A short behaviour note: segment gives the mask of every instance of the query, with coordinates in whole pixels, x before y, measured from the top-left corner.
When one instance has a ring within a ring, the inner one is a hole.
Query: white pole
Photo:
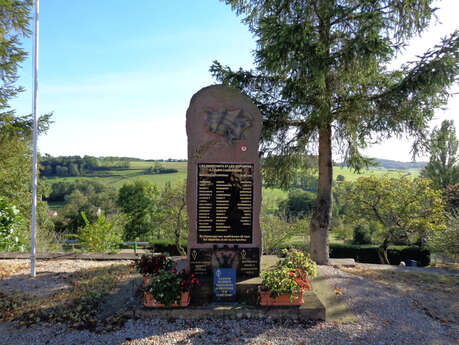
[[[39,47],[39,0],[35,0],[35,27],[34,56],[34,83],[33,106],[33,156],[32,179],[32,232],[31,255],[31,276],[35,278],[36,274],[35,262],[36,256],[36,228],[37,190],[37,157],[38,117],[37,113],[38,105],[38,61],[39,53],[38,55]]]

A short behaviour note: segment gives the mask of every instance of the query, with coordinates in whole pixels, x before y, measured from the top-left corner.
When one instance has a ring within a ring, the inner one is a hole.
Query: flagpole
[[[37,148],[38,126],[38,117],[37,113],[38,105],[38,83],[39,41],[39,0],[35,0],[35,23],[34,58],[34,77],[33,110],[33,156],[32,179],[32,232],[31,255],[31,276],[36,277],[36,269],[35,265],[36,255],[36,228],[37,222],[36,218],[37,202]]]

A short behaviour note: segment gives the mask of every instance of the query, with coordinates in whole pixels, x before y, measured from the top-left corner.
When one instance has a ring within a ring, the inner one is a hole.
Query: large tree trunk
[[[330,228],[330,223],[332,211],[332,181],[333,177],[332,168],[331,124],[328,124],[326,128],[319,130],[319,181],[316,208],[312,216],[310,227],[310,240],[311,256],[313,260],[322,265],[329,265],[328,232]]]

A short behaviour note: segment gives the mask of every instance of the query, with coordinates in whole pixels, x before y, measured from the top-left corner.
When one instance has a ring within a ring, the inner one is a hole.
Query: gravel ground
[[[431,318],[422,310],[418,309],[408,294],[403,294],[389,286],[385,286],[364,278],[346,273],[336,268],[320,266],[319,271],[321,276],[326,277],[330,287],[339,287],[343,293],[342,297],[358,318],[358,322],[345,324],[334,322],[276,322],[268,319],[260,320],[206,320],[194,321],[172,320],[130,320],[118,331],[97,334],[86,331],[71,330],[62,325],[35,325],[29,328],[17,329],[13,323],[0,323],[0,344],[14,345],[55,344],[227,344],[262,344],[266,345],[309,344],[410,344],[414,345],[459,344],[459,332],[457,324],[441,322]]]

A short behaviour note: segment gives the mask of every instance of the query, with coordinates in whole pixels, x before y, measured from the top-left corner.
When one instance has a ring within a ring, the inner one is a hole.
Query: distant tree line
[[[166,159],[148,159],[144,161],[151,162],[187,162],[187,159],[177,159],[170,158]]]
[[[128,169],[130,165],[129,161],[133,159],[126,157],[102,157],[84,156],[83,158],[79,156],[65,156],[53,157],[46,154],[41,161],[40,170],[40,175],[47,177],[58,176],[62,177],[73,176],[82,176],[99,171],[119,169]]]
[[[372,162],[375,166],[376,167],[388,169],[393,170],[401,170],[416,169],[420,169],[424,168],[427,164],[427,162],[404,162],[392,160],[382,159],[377,158],[372,160]],[[341,167],[345,167],[349,166],[345,163],[335,163],[333,164]]]
[[[158,162],[156,162],[155,165],[150,167],[146,169],[146,174],[161,174],[174,173],[178,172],[178,170],[173,168],[166,168],[163,166]]]

